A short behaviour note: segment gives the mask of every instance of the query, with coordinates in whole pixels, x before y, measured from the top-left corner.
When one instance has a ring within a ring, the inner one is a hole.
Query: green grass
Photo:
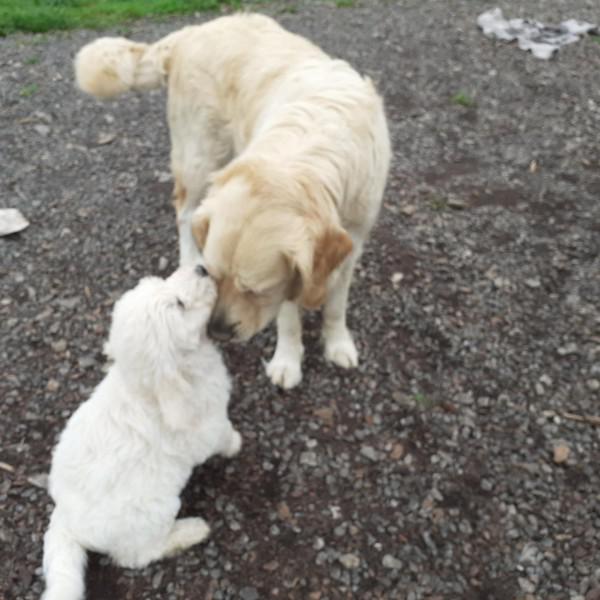
[[[419,393],[414,394],[411,400],[414,406],[422,410],[431,410],[435,407],[435,402],[429,397],[422,393],[418,392]]]
[[[448,207],[448,202],[444,197],[433,194],[429,199],[429,203],[433,211],[445,211]]]
[[[354,6],[355,4],[355,0],[335,0],[335,3],[338,8],[349,8]]]
[[[30,65],[34,65],[39,63],[40,62],[40,58],[37,56],[31,56],[25,60],[25,64]]]
[[[466,93],[462,91],[457,92],[451,99],[452,103],[465,107],[471,107],[475,105],[475,100]]]
[[[20,91],[20,96],[25,97],[29,97],[36,93],[38,90],[38,85],[34,83],[24,86]]]
[[[156,16],[178,14],[217,9],[223,6],[237,8],[241,6],[242,0],[0,0],[0,35],[5,35],[17,31],[24,31],[38,33],[54,30],[61,30],[77,28],[105,28],[127,21],[146,16]]]
[[[600,35],[593,34],[590,36],[592,40],[593,41],[596,43],[600,44]]]

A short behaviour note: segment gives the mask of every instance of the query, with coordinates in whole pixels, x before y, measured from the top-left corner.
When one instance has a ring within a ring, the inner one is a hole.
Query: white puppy
[[[89,400],[82,404],[71,417],[54,452],[49,482],[50,493],[56,505],[44,543],[45,600],[76,600],[84,597],[84,575],[87,549],[108,554],[122,567],[140,567],[204,540],[210,531],[203,518],[175,519],[180,507],[179,496],[194,467],[216,453],[233,457],[241,448],[241,436],[233,428],[227,414],[230,380],[220,354],[206,336],[206,326],[216,299],[216,286],[203,267],[181,267],[166,280],[154,277],[144,279],[116,303],[108,342],[105,350],[114,363]]]

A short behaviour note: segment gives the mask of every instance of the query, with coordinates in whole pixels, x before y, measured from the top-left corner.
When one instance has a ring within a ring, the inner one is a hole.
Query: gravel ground
[[[553,61],[542,62],[510,45],[484,38],[473,23],[478,13],[493,5],[477,0],[360,2],[353,9],[302,1],[263,9],[374,77],[386,99],[395,153],[384,209],[353,286],[349,318],[362,354],[360,368],[346,373],[323,362],[318,340],[319,315],[307,316],[305,380],[288,394],[271,387],[261,365],[275,347],[272,329],[246,345],[223,348],[235,382],[231,416],[246,440],[242,455],[230,462],[216,458],[196,471],[184,493],[183,513],[204,515],[214,528],[210,542],[141,571],[118,570],[101,557],[91,557],[88,580],[89,599],[335,599],[598,600],[600,596],[600,311],[600,86],[600,44],[590,38],[563,49]],[[42,539],[51,505],[42,485],[55,438],[67,418],[103,375],[101,349],[113,300],[145,274],[171,272],[177,261],[176,232],[169,200],[168,145],[163,92],[129,96],[103,105],[74,91],[70,61],[78,47],[99,34],[81,31],[40,36],[16,35],[0,40],[0,206],[20,208],[32,223],[25,232],[0,240],[1,413],[0,418],[0,596],[6,600],[39,598]],[[570,17],[600,22],[597,0],[501,1],[508,16],[527,15],[551,22]],[[154,40],[185,23],[181,18],[164,22],[140,21],[125,31],[136,39]],[[451,100],[462,91],[464,107]]]

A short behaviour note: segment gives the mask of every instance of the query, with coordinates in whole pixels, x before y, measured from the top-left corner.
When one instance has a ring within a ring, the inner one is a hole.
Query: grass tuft
[[[38,90],[38,85],[34,83],[24,86],[20,91],[20,96],[25,97],[29,97],[36,93]]]
[[[473,98],[463,91],[460,91],[453,96],[452,96],[451,100],[454,104],[469,108],[474,106],[475,102]]]

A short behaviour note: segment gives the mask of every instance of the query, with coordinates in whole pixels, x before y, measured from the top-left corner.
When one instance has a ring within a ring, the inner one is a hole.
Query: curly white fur
[[[89,400],[82,404],[71,417],[54,452],[49,482],[50,493],[56,505],[44,541],[44,572],[47,586],[43,600],[76,600],[84,597],[84,575],[87,549],[108,554],[122,567],[140,567],[204,540],[210,531],[202,518],[176,519],[180,504],[179,495],[195,466],[215,454],[233,456],[241,448],[241,438],[226,415],[230,392],[230,380],[220,354],[205,335],[206,325],[216,299],[216,288],[211,279],[190,267],[182,267],[166,280],[154,277],[144,279],[116,303],[109,338],[105,350],[114,363]]]

